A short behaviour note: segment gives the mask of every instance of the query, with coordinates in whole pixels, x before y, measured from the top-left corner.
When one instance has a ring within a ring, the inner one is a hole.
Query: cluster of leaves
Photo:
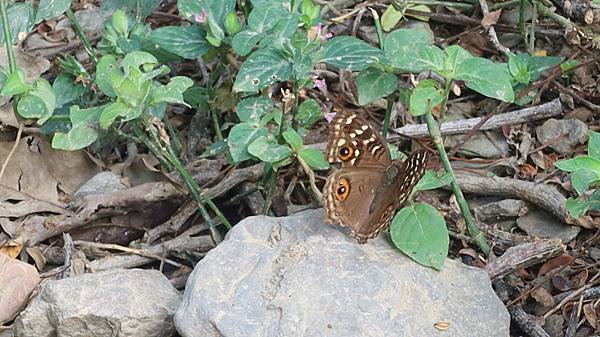
[[[567,210],[571,216],[577,218],[583,215],[590,209],[600,212],[600,177],[600,133],[590,130],[588,142],[588,155],[584,156],[580,156],[570,159],[559,161],[553,164],[558,168],[566,172],[571,172],[571,182],[573,187],[577,193],[578,197],[568,199],[566,205]]]

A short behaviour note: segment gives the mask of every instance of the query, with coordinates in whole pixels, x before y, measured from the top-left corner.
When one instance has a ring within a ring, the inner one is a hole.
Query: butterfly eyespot
[[[338,152],[339,152],[340,159],[343,161],[347,161],[351,159],[353,157],[354,153],[354,152],[353,148],[345,146],[343,147],[341,147]]]
[[[350,190],[350,188],[348,180],[344,179],[340,179],[337,183],[336,185],[335,196],[338,201],[342,201],[346,200],[349,194]]]

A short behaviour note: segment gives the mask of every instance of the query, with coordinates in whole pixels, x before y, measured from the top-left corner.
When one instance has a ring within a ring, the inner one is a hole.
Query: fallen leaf
[[[552,307],[555,305],[555,301],[553,297],[549,291],[545,288],[541,286],[536,288],[531,292],[531,297],[535,299],[538,303],[547,308]]]
[[[549,271],[552,270],[565,266],[570,265],[576,260],[570,255],[566,254],[562,254],[545,262],[540,268],[537,275],[538,277],[543,275]]]
[[[22,249],[22,243],[18,240],[9,240],[6,244],[0,247],[0,253],[3,253],[7,255],[12,258],[16,258],[20,253]]]
[[[497,23],[501,15],[502,9],[491,12],[490,12],[482,18],[481,23],[482,27],[487,30],[491,26]]]
[[[0,253],[0,325],[13,319],[26,304],[32,292],[39,283],[40,279],[38,272],[35,267],[26,263],[11,258],[5,254]]]
[[[587,321],[594,329],[598,329],[598,316],[594,307],[591,302],[583,306],[583,311]]]

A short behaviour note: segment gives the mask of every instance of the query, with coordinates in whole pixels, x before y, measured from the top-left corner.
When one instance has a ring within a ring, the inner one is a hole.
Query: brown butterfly
[[[405,203],[413,188],[424,174],[430,155],[426,150],[415,151],[406,161],[392,160],[386,141],[364,118],[347,111],[337,112],[330,125],[329,140],[326,153],[328,161],[332,163],[341,163],[341,169],[334,171],[327,179],[323,194],[323,203],[326,213],[327,223],[339,223],[350,228],[354,237],[361,243],[377,236],[381,230],[385,230],[389,225],[397,209]]]

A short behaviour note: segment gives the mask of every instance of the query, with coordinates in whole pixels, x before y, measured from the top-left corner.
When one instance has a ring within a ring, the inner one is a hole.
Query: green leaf
[[[589,156],[580,156],[575,158],[559,161],[553,164],[554,166],[564,171],[569,172],[573,172],[579,169],[585,169],[590,170],[596,172],[600,172],[600,160]]]
[[[454,78],[458,67],[460,64],[469,59],[474,57],[467,51],[458,45],[452,45],[445,49],[446,57],[444,64],[444,72],[447,76],[447,78]]]
[[[398,11],[393,7],[395,6],[389,5],[382,15],[381,17],[381,21],[382,29],[387,32],[393,29],[400,21],[403,17],[403,16],[402,12]]]
[[[255,32],[251,30],[247,29],[240,32],[235,35],[232,40],[232,47],[236,53],[237,53],[241,56],[245,56],[249,54],[256,45],[264,36],[263,34]]]
[[[456,79],[465,81],[466,86],[479,93],[492,98],[511,103],[514,99],[514,94],[511,83],[511,78],[506,64],[502,63],[496,63],[484,58],[475,57],[462,62],[458,67],[456,75]]]
[[[107,129],[111,125],[112,125],[116,118],[122,115],[130,115],[129,111],[131,107],[123,103],[119,102],[115,102],[106,106],[102,111],[99,120],[99,124],[102,129]]]
[[[239,19],[235,11],[230,11],[227,15],[224,22],[224,26],[228,34],[231,36],[235,35],[241,31],[241,24]]]
[[[236,108],[236,113],[240,121],[258,125],[261,118],[274,109],[273,102],[269,98],[260,96],[258,97],[252,97],[246,98],[239,102]]]
[[[269,31],[274,28],[279,21],[278,19],[288,14],[281,5],[273,3],[274,4],[270,4],[261,6],[256,6],[251,12],[248,17],[248,27],[255,32],[260,33],[265,33]]]
[[[427,170],[414,189],[415,191],[430,190],[440,188],[446,186],[450,184],[452,180],[452,178],[450,174],[444,171],[436,172],[431,170]]]
[[[580,199],[568,198],[566,202],[566,207],[567,211],[571,217],[576,218],[578,218],[585,214],[592,204],[592,202],[581,200]]]
[[[300,135],[294,129],[290,128],[288,129],[282,133],[282,136],[295,152],[299,152],[302,148],[303,144],[303,141]]]
[[[360,71],[366,69],[370,65],[380,63],[382,56],[381,50],[380,50],[357,38],[349,36],[339,36],[327,41],[323,49],[324,57],[318,61],[320,62],[324,62],[332,65],[344,70]]]
[[[292,66],[287,57],[275,49],[267,48],[265,49],[260,49],[251,54],[243,64],[236,77],[233,88],[233,92],[256,92],[279,81],[285,81],[289,79],[292,73]]]
[[[122,76],[122,73],[119,67],[114,55],[109,54],[102,57],[99,62],[96,69],[96,83],[99,89],[106,95],[110,97],[116,97],[116,94],[113,88],[112,83],[112,79],[117,76]]]
[[[35,22],[35,12],[32,3],[26,2],[27,3],[20,2],[7,6],[7,17],[8,15],[9,28],[12,40],[12,44],[19,42],[19,33],[28,34],[32,29]],[[4,45],[5,38],[4,33],[4,29],[2,24],[0,21],[0,44]]]
[[[228,148],[227,142],[223,140],[219,140],[219,141],[212,143],[207,150],[200,155],[200,158],[206,158],[215,156],[226,152]]]
[[[574,171],[571,175],[571,181],[574,188],[579,195],[582,195],[591,185],[596,184],[600,181],[600,172],[591,171],[590,169],[581,168]]]
[[[183,95],[186,103],[192,107],[198,110],[204,111],[208,111],[209,107],[209,102],[210,96],[209,89],[195,85],[186,90]]]
[[[112,26],[119,35],[123,36],[127,36],[129,31],[128,27],[128,23],[129,19],[124,11],[119,9],[113,14],[111,22],[112,22]]]
[[[442,104],[445,98],[443,89],[437,89],[437,82],[433,80],[425,80],[420,82],[414,90],[410,98],[410,111],[412,116],[420,116],[431,112],[435,106]]]
[[[205,39],[206,33],[197,25],[193,25],[189,26],[180,26],[162,27],[154,30],[149,34],[149,39],[159,47],[171,53],[187,59],[195,59],[206,53],[210,48],[210,46]]]
[[[25,93],[33,88],[33,86],[25,82],[25,73],[21,69],[17,69],[17,71],[9,74],[0,93],[0,95],[5,96],[13,96]]]
[[[68,133],[56,132],[52,140],[52,148],[71,151],[81,149],[91,144],[97,139],[99,134],[98,121],[102,112],[106,105],[102,105],[86,109],[81,109],[77,106],[71,106],[70,111],[71,129]]]
[[[591,130],[589,131],[588,146],[588,155],[593,158],[600,160],[600,133]]]
[[[298,53],[294,55],[293,66],[293,75],[298,82],[304,79],[308,79],[309,75],[313,68],[312,58],[308,55],[302,53]]]
[[[193,81],[189,78],[184,76],[176,76],[171,78],[170,82],[166,85],[155,87],[152,91],[151,98],[148,103],[150,105],[154,105],[161,102],[187,105],[184,99],[183,95],[185,91],[193,85]]]
[[[509,53],[509,59],[508,66],[510,73],[513,77],[518,83],[526,84],[530,83],[531,80],[529,72],[526,62],[521,58],[517,56],[512,53]]]
[[[386,61],[392,66],[402,71],[409,72],[419,72],[430,69],[433,63],[436,68],[443,66],[442,61],[444,57],[443,53],[439,48],[430,50],[433,43],[433,35],[430,30],[422,29],[397,29],[390,33],[384,40],[384,52]]]
[[[131,71],[151,72],[154,67],[159,61],[151,54],[143,51],[134,51],[125,55],[123,59],[122,65],[125,75],[129,75]]]
[[[52,19],[57,17],[69,9],[71,4],[71,0],[41,0],[38,6],[38,10],[36,20],[36,24],[46,19]]]
[[[517,55],[523,58],[524,56],[527,60],[527,66],[530,77],[530,81],[534,81],[538,79],[543,73],[549,70],[556,65],[560,63],[564,60],[564,57],[552,56],[530,56],[527,54],[524,53]]]
[[[236,163],[253,158],[251,154],[248,151],[248,145],[252,143],[256,139],[261,136],[265,136],[268,134],[268,130],[264,128],[259,128],[248,123],[239,123],[233,127],[230,131],[227,141],[229,148],[229,152],[234,163]]]
[[[71,102],[77,99],[82,95],[84,88],[82,85],[75,83],[75,78],[67,73],[62,73],[57,76],[52,86],[55,93],[59,93],[56,98],[56,107],[59,108],[66,104]]]
[[[280,161],[288,157],[292,154],[292,150],[286,145],[281,145],[276,143],[272,138],[272,136],[260,136],[248,145],[248,152],[262,161],[271,163]]]
[[[398,80],[394,74],[388,73],[376,68],[370,67],[360,72],[356,80],[356,84],[358,92],[358,103],[363,106],[373,102],[380,98],[387,96],[395,91],[398,87]]]
[[[32,90],[23,95],[19,100],[17,106],[17,111],[20,116],[24,118],[38,118],[37,124],[40,125],[44,124],[52,115],[56,106],[56,101],[54,91],[46,79],[37,79],[35,82]]]
[[[320,151],[314,148],[309,148],[305,147],[298,153],[299,157],[309,166],[313,169],[318,170],[325,170],[329,169],[329,163],[325,159],[324,154]]]
[[[391,238],[396,247],[420,264],[440,270],[443,265],[448,252],[449,242],[448,232],[446,226],[443,216],[433,207],[427,204],[421,203],[416,203],[403,208],[400,212],[398,212],[392,221],[390,229]]]
[[[301,123],[302,127],[307,128],[323,118],[323,116],[321,107],[317,101],[313,99],[307,99],[299,105],[298,110],[294,117],[295,120]]]

